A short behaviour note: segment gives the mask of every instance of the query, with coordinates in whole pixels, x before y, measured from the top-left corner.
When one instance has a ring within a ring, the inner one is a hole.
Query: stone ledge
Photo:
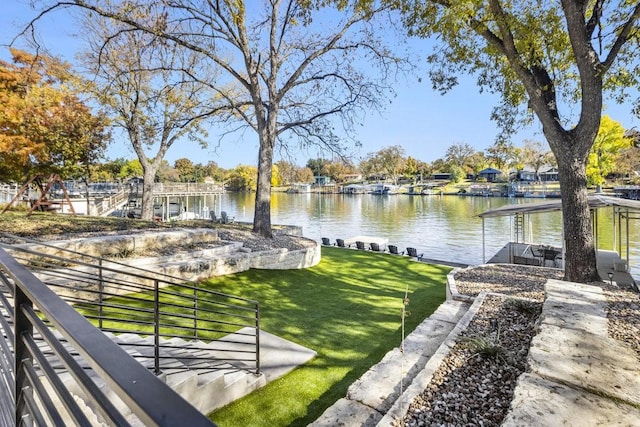
[[[510,411],[500,426],[505,427],[538,426],[578,426],[585,427],[608,426],[637,426],[640,419],[640,410],[630,406],[555,382],[549,381],[535,375],[525,373],[520,376]]]
[[[431,380],[434,374],[451,351],[459,334],[466,329],[469,324],[480,308],[488,293],[481,293],[475,300],[473,304],[456,324],[456,325],[447,336],[444,342],[439,346],[437,350],[429,359],[424,367],[413,380],[410,385],[396,401],[377,424],[378,427],[387,426],[392,426],[396,420],[401,419],[405,415],[409,405],[413,402],[414,399],[424,391]]]
[[[605,298],[600,287],[554,280],[549,280],[546,285],[547,296],[543,308],[539,333],[533,338],[529,356],[530,371],[543,378],[563,384],[615,398],[640,406],[640,367],[635,351],[608,336],[606,325]]]

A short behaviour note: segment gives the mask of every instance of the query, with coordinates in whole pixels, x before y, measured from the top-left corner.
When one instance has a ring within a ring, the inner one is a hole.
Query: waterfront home
[[[484,179],[488,182],[494,182],[499,179],[499,178],[502,173],[501,171],[493,168],[488,168],[481,170],[478,174],[478,178]]]
[[[294,183],[287,191],[287,192],[292,193],[310,193],[311,191],[311,184],[307,183]]]

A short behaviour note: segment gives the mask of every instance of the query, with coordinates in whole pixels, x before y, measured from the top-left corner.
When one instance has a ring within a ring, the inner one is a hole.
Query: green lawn
[[[216,290],[260,301],[261,329],[315,350],[319,354],[312,361],[246,397],[213,413],[210,418],[222,427],[255,426],[305,426],[321,415],[327,407],[346,394],[347,387],[401,341],[402,303],[406,285],[409,289],[409,315],[406,320],[406,332],[410,332],[445,300],[445,277],[451,268],[414,262],[404,257],[352,250],[322,247],[322,263],[312,268],[299,270],[255,270],[208,280],[206,284]]]

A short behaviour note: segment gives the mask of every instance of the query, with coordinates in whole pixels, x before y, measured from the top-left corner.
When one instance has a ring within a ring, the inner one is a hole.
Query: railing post
[[[157,376],[161,373],[160,366],[160,357],[159,353],[160,345],[160,317],[159,304],[160,306],[159,297],[159,280],[155,278],[154,283],[154,372]]]
[[[25,344],[24,335],[33,336],[33,327],[29,321],[23,313],[23,307],[32,308],[32,303],[23,292],[18,284],[15,285],[15,300],[14,304],[15,316],[14,346],[15,356],[15,364],[14,368],[15,378],[15,394],[16,398],[15,413],[15,420],[21,425],[27,421],[25,425],[29,425],[28,421],[23,419],[23,414],[28,414],[25,410],[25,393],[34,394],[26,377],[25,372],[24,363],[32,364],[33,359]]]
[[[101,331],[103,328],[103,300],[104,290],[103,267],[103,261],[101,257],[98,262],[98,276],[99,274],[98,289],[99,292],[98,297],[98,311],[99,309],[98,318],[98,327]]]
[[[261,371],[260,366],[260,328],[259,323],[260,319],[259,312],[259,303],[256,303],[256,318],[255,322],[256,326],[255,328],[256,342],[256,375],[260,375]]]
[[[198,338],[198,301],[197,284],[194,284],[193,289],[193,324],[194,332],[193,334],[196,339]]]

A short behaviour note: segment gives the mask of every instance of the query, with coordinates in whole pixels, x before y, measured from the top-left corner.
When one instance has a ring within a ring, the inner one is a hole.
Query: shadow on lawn
[[[304,403],[304,412],[298,411],[293,425],[305,425],[317,419],[325,409],[338,399],[345,396],[348,386],[382,358],[389,350],[401,344],[402,306],[406,284],[409,284],[410,314],[405,320],[407,335],[445,300],[445,282],[449,267],[429,265],[390,255],[360,252],[345,249],[323,248],[323,261],[317,266],[302,270],[273,271],[255,270],[210,281],[212,288],[261,301],[261,326],[264,330],[317,351],[316,358],[280,380],[286,381],[290,375],[291,387],[298,387],[310,378],[318,383],[304,385],[319,388],[319,395]],[[331,376],[338,378],[338,372],[341,377],[332,384],[322,377]],[[286,405],[279,395],[272,404]],[[263,390],[267,393],[271,384]]]

